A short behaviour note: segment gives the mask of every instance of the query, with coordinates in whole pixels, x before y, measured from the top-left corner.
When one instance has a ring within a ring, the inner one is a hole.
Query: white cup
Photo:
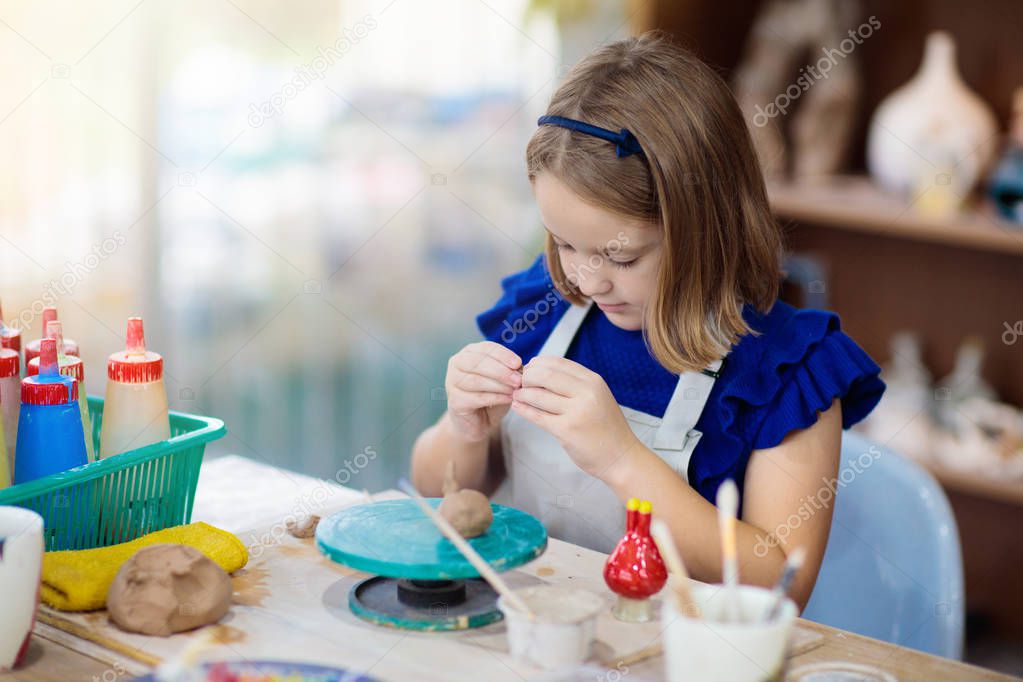
[[[694,618],[679,614],[671,588],[665,590],[662,617],[666,672],[668,682],[758,682],[783,679],[788,640],[797,614],[797,606],[786,598],[778,616],[768,622],[763,619],[773,601],[771,591],[760,587],[741,585],[737,588],[739,622],[726,622],[725,616],[728,610],[727,590],[722,585],[694,583],[690,587],[694,601],[700,606],[701,618]]]
[[[505,616],[509,649],[514,658],[548,670],[579,664],[589,657],[596,632],[596,617],[608,607],[602,597],[586,590],[548,585],[540,585],[515,591],[533,613],[535,619],[531,620],[527,614],[517,609],[502,596],[496,604]]]
[[[27,650],[38,606],[43,552],[43,518],[33,511],[11,506],[0,506],[0,606],[0,672],[12,669],[20,662]]]

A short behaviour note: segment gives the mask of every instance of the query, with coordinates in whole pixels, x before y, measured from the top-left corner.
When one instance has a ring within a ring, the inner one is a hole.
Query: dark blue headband
[[[643,155],[643,151],[636,137],[628,130],[623,128],[617,133],[610,130],[580,121],[559,116],[544,115],[537,120],[537,125],[553,125],[566,128],[612,142],[616,147],[616,156],[620,158],[636,153]]]

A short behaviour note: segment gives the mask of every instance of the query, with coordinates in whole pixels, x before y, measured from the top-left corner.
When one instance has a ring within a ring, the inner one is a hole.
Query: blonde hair
[[[726,84],[712,69],[658,31],[602,46],[577,64],[554,94],[546,114],[576,119],[616,131],[625,127],[636,136],[645,153],[618,158],[613,143],[556,126],[539,126],[525,151],[530,182],[541,172],[550,172],[586,202],[619,215],[642,220],[663,231],[658,282],[645,314],[644,333],[653,356],[673,373],[701,369],[725,355],[740,336],[751,331],[741,314],[744,303],[766,313],[778,295],[782,242],[779,228],[771,215],[761,170],[742,114]],[[556,288],[574,304],[585,300],[564,274],[553,239],[547,234],[546,259]]]

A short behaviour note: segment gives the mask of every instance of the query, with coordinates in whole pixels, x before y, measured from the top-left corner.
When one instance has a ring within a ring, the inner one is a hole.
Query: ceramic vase
[[[891,93],[878,107],[872,119],[868,135],[867,162],[871,175],[884,189],[908,195],[936,189],[935,194],[951,192],[959,201],[972,189],[991,163],[997,147],[997,129],[995,117],[989,107],[965,85],[957,70],[955,45],[950,35],[942,31],[928,35],[922,65],[911,80]]]

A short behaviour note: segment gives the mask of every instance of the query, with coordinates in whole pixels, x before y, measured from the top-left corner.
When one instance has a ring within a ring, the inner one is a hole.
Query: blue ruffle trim
[[[714,478],[734,474],[744,452],[777,446],[792,431],[807,428],[816,422],[820,411],[826,410],[836,398],[841,400],[844,429],[863,419],[877,405],[886,387],[879,377],[880,368],[851,338],[841,331],[839,317],[833,313],[815,310],[798,310],[777,329],[756,339],[754,344],[762,348],[750,365],[723,389],[719,402],[722,431],[736,447],[728,449],[735,457],[721,458],[720,454],[704,465],[701,478]],[[742,442],[744,434],[750,440]]]

